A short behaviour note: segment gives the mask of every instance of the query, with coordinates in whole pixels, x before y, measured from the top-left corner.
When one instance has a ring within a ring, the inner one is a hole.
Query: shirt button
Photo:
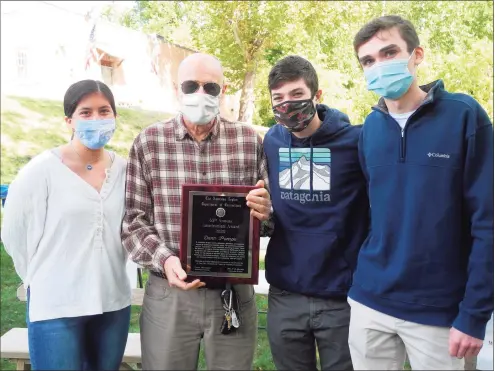
[[[206,172],[201,173],[204,175],[202,176],[206,176]]]

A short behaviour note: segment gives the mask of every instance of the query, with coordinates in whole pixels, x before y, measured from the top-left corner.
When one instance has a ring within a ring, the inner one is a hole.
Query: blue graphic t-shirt
[[[302,190],[330,191],[330,175],[331,153],[329,148],[300,148],[291,150],[290,148],[279,148],[279,185],[281,189]]]

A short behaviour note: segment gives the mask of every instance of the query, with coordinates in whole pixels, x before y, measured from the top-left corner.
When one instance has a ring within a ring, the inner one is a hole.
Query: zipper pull
[[[401,129],[401,137],[404,138],[404,129]]]

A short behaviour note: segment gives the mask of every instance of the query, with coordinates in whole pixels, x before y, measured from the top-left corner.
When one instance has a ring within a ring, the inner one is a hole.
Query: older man
[[[264,182],[267,178],[266,163],[261,140],[253,128],[246,125],[227,121],[219,116],[219,99],[225,90],[222,66],[215,57],[199,53],[188,56],[179,67],[177,93],[181,108],[178,116],[168,121],[155,124],[143,130],[135,140],[130,152],[126,188],[126,213],[123,224],[122,239],[133,260],[150,270],[140,321],[143,362],[143,370],[196,369],[201,339],[204,340],[207,369],[252,369],[257,327],[257,312],[253,285],[234,285],[240,304],[241,326],[231,334],[222,334],[221,328],[225,313],[220,294],[226,285],[197,280],[186,282],[187,275],[181,265],[179,257],[181,185],[185,183],[259,186],[246,197],[253,216],[261,220],[268,220],[271,204]]]

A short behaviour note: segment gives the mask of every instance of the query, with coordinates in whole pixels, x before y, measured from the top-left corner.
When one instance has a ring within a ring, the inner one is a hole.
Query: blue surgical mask
[[[75,135],[83,145],[90,149],[99,149],[105,146],[113,136],[116,126],[115,119],[90,120],[77,120],[76,122]]]
[[[381,62],[377,63],[370,68],[364,71],[368,90],[372,91],[381,96],[388,99],[395,100],[403,96],[409,89],[414,79],[408,68],[408,64],[411,57],[407,59],[399,59]]]

